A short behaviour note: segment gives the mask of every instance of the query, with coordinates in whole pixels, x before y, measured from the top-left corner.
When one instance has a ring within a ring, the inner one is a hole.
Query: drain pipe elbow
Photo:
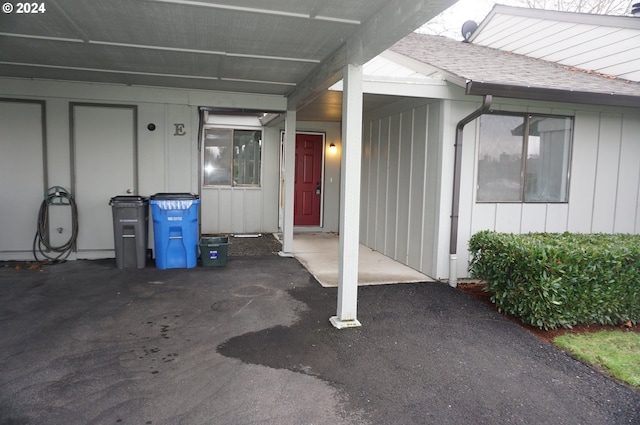
[[[456,127],[454,150],[454,171],[452,204],[450,238],[449,279],[449,285],[453,287],[457,286],[457,248],[460,195],[462,152],[463,132],[465,125],[489,111],[492,103],[492,95],[485,95],[481,107],[459,121]]]

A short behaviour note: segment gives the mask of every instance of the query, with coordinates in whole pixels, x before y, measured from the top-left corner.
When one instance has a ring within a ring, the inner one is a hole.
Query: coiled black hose
[[[38,257],[38,252],[46,261],[54,263],[67,261],[66,260],[73,249],[78,235],[78,215],[77,206],[73,197],[63,188],[55,186],[49,189],[40,207],[37,220],[37,229],[33,244],[33,253],[35,261],[41,261]],[[48,209],[50,205],[70,205],[72,229],[70,237],[65,243],[56,246],[51,244],[49,240],[48,223],[49,212]]]

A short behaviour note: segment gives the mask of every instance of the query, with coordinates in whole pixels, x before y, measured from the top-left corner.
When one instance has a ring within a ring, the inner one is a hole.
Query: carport
[[[268,7],[256,0],[233,1],[147,0],[99,0],[90,2],[71,0],[63,2],[51,0],[25,14],[15,10],[4,10],[0,35],[0,76],[20,78],[163,87],[180,89],[189,96],[189,90],[210,90],[216,93],[207,99],[208,107],[264,110],[264,96],[270,96],[269,108],[278,113],[286,112],[284,158],[294,158],[296,116],[306,112],[321,115],[342,114],[342,141],[340,204],[339,281],[337,313],[332,322],[337,328],[358,326],[357,309],[358,244],[363,93],[362,88],[362,65],[452,4],[454,0],[360,0],[356,1],[284,0],[270,1]],[[293,160],[285,162],[283,255],[291,255],[293,240]],[[342,106],[323,99],[327,88],[342,78],[344,82]],[[243,94],[242,102],[228,93]]]

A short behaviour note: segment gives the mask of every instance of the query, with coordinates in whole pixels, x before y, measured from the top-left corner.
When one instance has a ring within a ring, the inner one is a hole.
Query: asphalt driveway
[[[35,270],[0,267],[0,424],[478,424],[640,424],[640,392],[607,378],[502,318],[481,303],[439,282],[359,287],[359,317],[363,328],[335,330],[327,319],[335,313],[337,289],[321,287],[295,259],[274,256],[230,257],[226,267],[218,268],[117,270],[112,260],[70,262]]]

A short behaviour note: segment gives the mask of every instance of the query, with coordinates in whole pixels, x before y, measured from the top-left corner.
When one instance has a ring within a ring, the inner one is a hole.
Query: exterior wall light
[[[336,154],[337,152],[337,148],[335,144],[333,143],[332,142],[329,146],[329,153],[332,154]]]

